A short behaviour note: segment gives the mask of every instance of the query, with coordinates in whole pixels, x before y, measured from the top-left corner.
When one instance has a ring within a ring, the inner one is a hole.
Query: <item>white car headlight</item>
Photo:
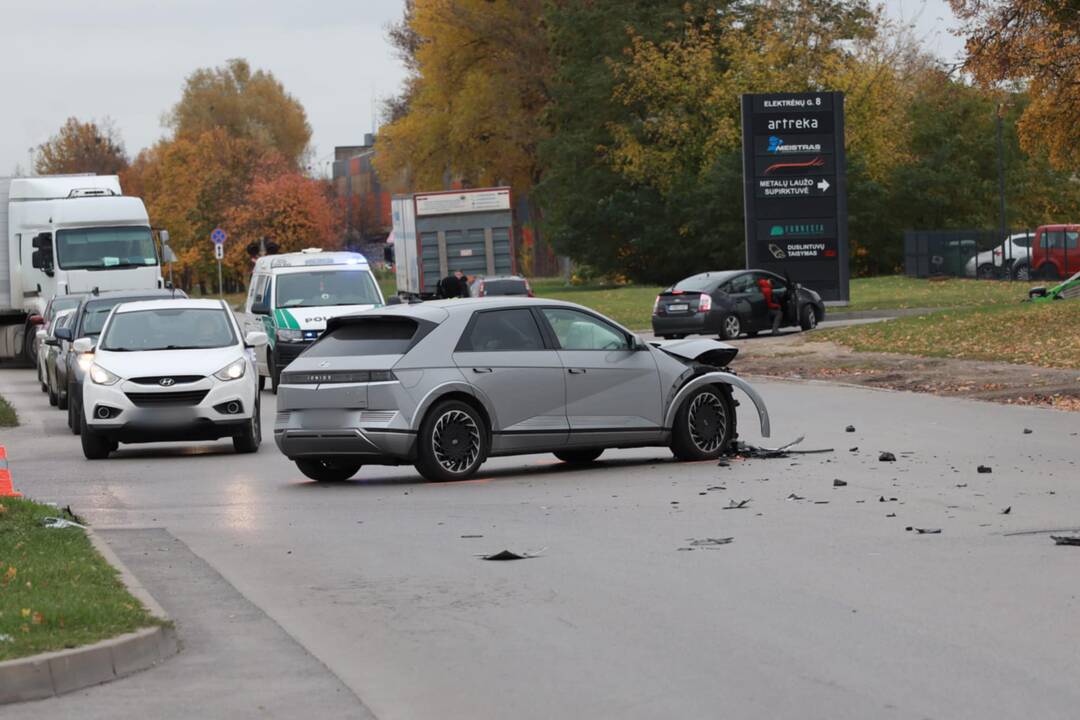
[[[94,359],[94,353],[84,353],[77,356],[77,362],[80,368],[84,373],[89,371]]]
[[[243,377],[246,371],[246,361],[243,357],[234,361],[220,370],[214,373],[214,377],[223,381],[229,381],[238,379]]]
[[[121,378],[97,364],[91,364],[89,371],[89,377],[95,384],[108,386],[117,383]]]
[[[276,332],[276,339],[283,342],[303,342],[303,334],[301,330],[295,329],[278,329]]]

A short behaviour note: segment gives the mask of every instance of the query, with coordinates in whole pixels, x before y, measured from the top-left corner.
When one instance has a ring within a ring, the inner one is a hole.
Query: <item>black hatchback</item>
[[[774,302],[780,306],[782,326],[798,326],[805,330],[814,329],[825,317],[824,303],[818,293],[771,272],[760,270],[739,270],[702,273],[685,278],[657,295],[652,314],[653,333],[665,339],[681,338],[691,334],[715,334],[724,339],[734,339],[743,334],[753,336],[772,327],[768,303],[760,283],[765,279],[771,287]]]

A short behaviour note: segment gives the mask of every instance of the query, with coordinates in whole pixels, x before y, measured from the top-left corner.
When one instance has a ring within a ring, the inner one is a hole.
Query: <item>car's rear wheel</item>
[[[347,480],[354,476],[362,466],[360,463],[333,460],[297,459],[295,463],[302,474],[311,479],[320,482],[339,482]]]
[[[261,443],[261,412],[260,403],[256,395],[253,413],[251,419],[244,426],[241,432],[233,437],[234,450],[238,453],[252,453],[257,452]]]
[[[1031,277],[1030,264],[1026,263],[1017,264],[1013,271],[1013,275],[1014,279],[1022,282],[1026,282],[1030,281]]]
[[[742,331],[741,322],[737,314],[731,314],[724,317],[721,324],[721,335],[723,339],[730,340],[737,339]]]
[[[107,459],[111,451],[115,448],[113,443],[87,426],[85,418],[81,418],[81,443],[85,458],[92,460],[103,459]]]
[[[677,412],[672,433],[671,450],[678,459],[690,461],[717,458],[726,450],[733,437],[735,429],[735,415],[734,406],[729,393],[715,386],[706,386],[692,393],[682,404]]]
[[[418,443],[418,456],[415,468],[428,480],[440,482],[466,479],[474,474],[487,457],[487,430],[484,421],[477,411],[466,403],[454,399],[438,403],[427,415],[422,423]]]
[[[604,448],[591,448],[587,449],[558,451],[554,452],[555,457],[566,463],[573,464],[587,464],[596,460],[604,452]]]
[[[816,311],[813,306],[808,304],[803,306],[800,316],[800,326],[803,331],[807,331],[815,329],[818,323]]]

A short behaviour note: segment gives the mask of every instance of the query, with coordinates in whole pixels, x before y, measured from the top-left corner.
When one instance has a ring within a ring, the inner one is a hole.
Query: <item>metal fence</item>
[[[1029,280],[1032,276],[1029,259],[1035,236],[1032,230],[1011,230],[1003,238],[999,230],[951,230],[947,231],[904,231],[905,274],[910,277],[923,278],[943,276],[991,280]]]

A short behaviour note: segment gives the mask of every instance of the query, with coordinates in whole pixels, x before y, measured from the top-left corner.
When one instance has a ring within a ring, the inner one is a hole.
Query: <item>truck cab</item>
[[[13,358],[25,353],[37,320],[52,297],[97,291],[151,289],[163,287],[160,258],[145,206],[140,198],[122,196],[118,176],[71,175],[0,179],[0,221],[3,231],[0,241],[0,358]]]

